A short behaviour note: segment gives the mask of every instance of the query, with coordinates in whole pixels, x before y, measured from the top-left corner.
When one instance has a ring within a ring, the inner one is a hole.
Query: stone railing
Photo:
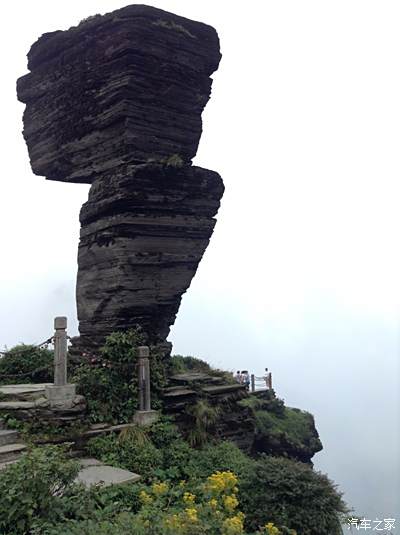
[[[76,393],[76,384],[67,384],[67,357],[68,347],[67,342],[68,338],[66,330],[67,326],[67,317],[56,317],[54,321],[55,334],[53,339],[54,343],[54,384],[46,387],[46,396],[50,403],[50,407],[56,409],[69,409],[72,407]]]

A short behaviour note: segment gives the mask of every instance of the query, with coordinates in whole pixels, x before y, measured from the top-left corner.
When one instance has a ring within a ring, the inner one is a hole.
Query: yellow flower
[[[225,519],[222,525],[222,534],[225,535],[238,535],[243,534],[243,520],[242,515],[239,515],[239,514],[232,517]]]
[[[196,508],[192,507],[193,508],[187,508],[186,507],[185,512],[190,522],[197,522],[198,518],[197,516],[197,512]]]
[[[154,483],[152,486],[152,490],[155,495],[158,496],[165,494],[168,490],[168,484],[164,482],[160,482],[162,483]]]
[[[183,497],[183,501],[186,503],[194,503],[196,498],[197,497],[193,494],[189,492],[185,492]]]
[[[224,507],[229,511],[232,512],[237,508],[239,502],[238,501],[236,497],[232,495],[228,495],[223,498]]]
[[[139,498],[143,505],[144,504],[149,504],[153,502],[153,498],[145,491],[143,489],[139,494]]]
[[[182,527],[182,525],[179,518],[177,514],[175,514],[170,517],[166,518],[165,523],[165,524],[168,528],[172,528],[175,530],[180,530],[178,529]]]
[[[281,532],[272,522],[268,522],[264,527],[268,535],[280,535],[281,533]]]
[[[208,501],[208,505],[213,509],[216,509],[218,505],[217,499],[213,498]]]
[[[229,471],[223,472],[218,471],[208,477],[208,488],[212,491],[216,493],[228,492],[230,491],[234,492],[237,482],[237,477],[233,473]]]

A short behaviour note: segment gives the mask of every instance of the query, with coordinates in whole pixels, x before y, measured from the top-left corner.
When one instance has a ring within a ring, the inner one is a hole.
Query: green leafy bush
[[[173,443],[178,440],[182,442],[182,436],[177,427],[173,422],[172,418],[167,417],[163,416],[156,422],[151,425],[147,430],[148,435],[152,442],[157,448],[162,449],[166,449],[170,448]]]
[[[250,408],[254,414],[256,425],[256,435],[254,445],[254,451],[297,459],[303,462],[309,462],[315,453],[321,450],[322,446],[315,425],[314,418],[310,413],[294,408],[286,407],[283,401],[278,398],[270,391],[262,392],[262,396],[251,396],[238,402],[241,406]]]
[[[240,496],[243,510],[246,515],[248,528],[254,530],[270,521],[280,526],[286,526],[297,531],[300,535],[341,535],[341,520],[348,511],[341,495],[337,490],[335,485],[324,475],[315,471],[306,464],[282,458],[276,458],[268,456],[263,456],[258,460],[253,462],[242,475],[240,486]]]
[[[127,512],[116,515],[113,519],[95,522],[92,518],[84,522],[74,522],[58,526],[59,532],[65,535],[99,535],[120,535],[124,534],[147,535],[239,535],[243,534],[243,514],[238,510],[239,504],[237,497],[237,479],[234,473],[228,472],[218,472],[213,474],[205,481],[198,482],[197,486],[189,490],[185,483],[173,486],[166,482],[154,482],[151,486],[141,489],[139,496],[141,503],[141,509],[135,514]],[[40,535],[56,535],[56,530],[52,530]]]
[[[79,485],[73,485],[67,489],[59,501],[59,509],[61,513],[56,518],[39,518],[35,520],[34,525],[30,533],[34,535],[56,535],[70,533],[92,533],[95,528],[101,533],[104,526],[118,524],[118,518],[124,513],[137,513],[141,507],[141,503],[139,499],[139,493],[144,485],[132,484],[105,487],[93,486],[89,489]]]
[[[277,416],[284,416],[285,410],[285,406],[284,401],[276,396],[275,392],[271,389],[267,390],[259,391],[252,395],[240,401],[240,405],[248,407],[254,411],[260,410],[264,410],[274,414]]]
[[[137,330],[133,329],[129,331],[113,333],[107,339],[98,357],[91,357],[88,362],[81,365],[75,369],[72,381],[78,384],[78,392],[85,396],[88,404],[89,417],[92,422],[129,422],[138,407],[137,349],[137,347],[144,344],[144,335]],[[151,387],[153,407],[157,409],[160,405],[160,393],[165,383],[165,370],[160,356],[153,349],[151,357]]]
[[[228,440],[215,445],[210,445],[198,450],[192,450],[190,458],[185,466],[185,476],[190,479],[207,477],[215,471],[229,471],[233,472],[239,476],[239,480],[246,472],[253,461],[234,444]]]
[[[60,518],[62,510],[62,501],[61,496],[72,483],[78,472],[78,465],[74,462],[65,460],[63,451],[55,447],[36,449],[22,457],[20,461],[7,467],[0,472],[0,532],[9,535],[23,535],[29,532],[37,520],[56,520]]]
[[[189,444],[194,447],[198,446],[202,446],[206,444],[210,438],[210,434],[218,420],[220,413],[218,406],[212,406],[205,400],[201,399],[195,404],[189,407],[186,411],[187,416],[190,418],[191,422],[188,438]]]
[[[4,356],[0,358],[0,384],[7,384],[53,382],[53,372],[54,352],[47,349],[42,349],[32,345],[20,344],[10,349]]]
[[[170,359],[169,364],[169,375],[173,375],[191,373],[204,373],[214,377],[218,377],[226,383],[236,383],[232,373],[222,370],[213,368],[205,361],[196,357],[190,356],[173,355]]]
[[[161,451],[156,448],[149,439],[138,439],[138,435],[134,433],[129,433],[124,436],[109,435],[95,438],[89,441],[88,446],[88,453],[107,464],[120,467],[142,475],[145,480],[152,477],[156,469],[162,467],[163,457]]]
[[[211,366],[205,361],[195,357],[191,356],[173,355],[170,359],[169,365],[171,370],[169,370],[171,375],[187,373],[188,372],[197,372],[210,373],[212,370]]]

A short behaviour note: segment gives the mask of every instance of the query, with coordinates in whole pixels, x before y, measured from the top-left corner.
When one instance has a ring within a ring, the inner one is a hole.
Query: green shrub
[[[151,425],[147,430],[148,435],[152,442],[157,448],[162,449],[168,449],[174,442],[178,440],[182,440],[182,436],[177,427],[173,422],[174,421],[170,418],[164,416],[156,422]]]
[[[210,434],[218,420],[220,413],[219,407],[210,405],[207,401],[201,399],[195,404],[189,407],[186,411],[187,416],[191,419],[190,428],[188,435],[189,444],[194,447],[202,446],[206,444],[211,436]]]
[[[229,441],[225,441],[215,445],[210,445],[198,450],[192,450],[189,461],[184,468],[186,478],[206,478],[215,471],[231,471],[238,475],[239,479],[245,474],[249,467],[254,462],[250,458],[243,453],[236,445]]]
[[[246,515],[248,528],[254,530],[270,521],[278,525],[287,527],[295,530],[302,535],[341,535],[341,520],[348,510],[334,484],[324,475],[315,471],[306,464],[282,458],[263,456],[258,460],[252,463],[242,475],[240,486],[240,496],[243,510]]]
[[[34,523],[34,527],[31,531],[32,535],[55,535],[71,533],[94,533],[93,529],[97,527],[99,534],[104,526],[113,525],[122,513],[137,513],[141,507],[141,503],[139,499],[139,493],[143,486],[136,484],[126,484],[107,487],[92,486],[89,490],[82,486],[74,485],[67,489],[60,499],[60,509],[62,513],[55,519],[37,519]]]
[[[315,453],[321,450],[322,446],[315,425],[314,418],[311,413],[294,408],[286,407],[283,401],[276,397],[272,391],[266,391],[260,396],[251,396],[240,401],[239,405],[250,408],[255,418],[256,428],[256,435],[254,445],[254,451],[261,452],[277,456],[283,456],[299,460],[303,462],[309,462]]]
[[[171,375],[180,374],[191,372],[195,372],[210,373],[212,370],[211,366],[205,361],[195,357],[191,356],[173,355],[170,359],[169,365],[170,369],[169,371]]]
[[[163,456],[160,450],[155,447],[150,440],[144,440],[138,439],[138,435],[134,433],[129,433],[124,436],[109,435],[94,438],[88,442],[88,450],[89,454],[106,463],[126,469],[141,475],[145,481],[152,478],[156,469],[162,467],[163,461]]]
[[[284,417],[285,410],[285,406],[284,401],[276,396],[273,390],[266,390],[261,392],[261,391],[242,400],[239,403],[241,406],[250,408],[253,412],[262,410],[276,415]]]
[[[230,383],[234,383],[236,382],[231,372],[213,368],[205,361],[196,357],[190,356],[173,355],[170,359],[169,364],[169,369],[168,371],[169,375],[173,375],[191,373],[204,373],[215,377],[219,377],[222,381],[220,382]]]
[[[236,476],[230,472],[214,474],[205,481],[199,481],[193,489],[188,489],[185,483],[173,486],[166,482],[156,482],[150,487],[140,489],[139,497],[142,506],[137,514],[126,512],[117,515],[113,518],[95,522],[92,518],[84,522],[74,522],[58,526],[59,531],[54,530],[40,535],[57,535],[61,533],[65,535],[116,535],[128,534],[142,535],[243,535],[243,514],[238,510],[239,504],[237,498]]]
[[[8,351],[0,360],[0,384],[34,383],[53,382],[53,369],[54,355],[53,351],[42,349],[32,345],[19,344]]]
[[[100,356],[91,358],[89,362],[81,365],[75,369],[72,381],[78,384],[78,392],[85,396],[88,404],[89,417],[92,422],[116,422],[120,423],[130,421],[138,406],[137,347],[144,344],[144,335],[137,330],[113,333],[107,338],[104,346],[100,351]],[[157,409],[160,405],[160,394],[165,382],[165,372],[163,363],[159,355],[152,351],[151,366],[151,386],[153,407]]]
[[[29,532],[35,522],[42,520],[50,521],[59,519],[62,515],[62,501],[61,496],[72,483],[78,472],[78,464],[72,461],[66,461],[63,451],[55,447],[33,449],[29,454],[23,456],[17,463],[10,465],[0,472],[0,532],[9,535],[23,535]]]

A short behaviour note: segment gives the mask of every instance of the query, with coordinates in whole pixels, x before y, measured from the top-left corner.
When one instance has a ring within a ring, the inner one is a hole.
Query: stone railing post
[[[50,408],[62,410],[71,408],[76,394],[76,385],[72,384],[67,384],[67,332],[66,334],[67,321],[67,317],[56,317],[54,321],[55,334],[54,337],[54,384],[50,386],[46,386],[46,396],[50,403]]]
[[[151,410],[150,375],[150,369],[149,356],[150,354],[148,346],[139,346],[138,349],[138,357],[139,379],[139,411],[147,411]]]
[[[255,392],[255,378],[254,374],[251,374],[251,392]]]
[[[54,321],[55,334],[54,337],[54,386],[63,386],[67,384],[67,332],[66,334],[67,321],[67,317],[56,317]]]
[[[139,409],[134,416],[134,421],[140,425],[149,425],[158,419],[158,412],[151,409],[150,369],[150,351],[148,346],[140,346],[138,349],[138,375],[139,397]]]

